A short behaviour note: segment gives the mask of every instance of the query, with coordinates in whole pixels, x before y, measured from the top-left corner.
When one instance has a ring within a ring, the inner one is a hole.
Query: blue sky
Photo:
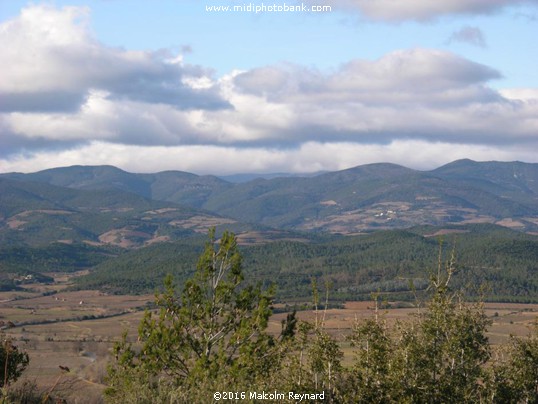
[[[333,10],[324,13],[244,12],[210,12],[205,6],[248,5],[298,5],[294,0],[263,2],[164,0],[25,1],[11,0],[0,3],[0,58],[8,66],[0,78],[0,171],[33,171],[56,166],[78,164],[113,164],[128,170],[143,172],[174,169],[203,173],[265,172],[334,170],[371,162],[388,161],[426,170],[456,159],[538,161],[538,46],[538,0],[305,0],[305,6],[330,5]]]

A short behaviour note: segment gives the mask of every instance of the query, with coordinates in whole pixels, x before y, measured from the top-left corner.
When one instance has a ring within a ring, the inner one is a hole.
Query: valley
[[[275,286],[275,312],[269,320],[269,332],[277,334],[288,312],[298,307],[300,320],[316,318],[311,304],[313,279],[328,288],[329,307],[325,312],[325,328],[344,353],[344,364],[351,364],[353,354],[346,338],[354,321],[372,316],[372,295],[382,300],[382,313],[389,324],[413,318],[416,302],[428,297],[430,281],[440,262],[448,262],[455,254],[456,268],[451,285],[456,290],[461,290],[467,300],[485,299],[485,313],[492,322],[487,334],[493,346],[506,344],[509,335],[527,336],[538,311],[538,164],[479,162],[462,160],[426,173],[390,164],[376,164],[330,173],[301,177],[250,178],[245,182],[229,182],[216,177],[179,172],[133,174],[108,166],[58,168],[30,174],[10,173],[0,175],[0,327],[4,335],[30,354],[30,366],[19,383],[35,383],[38,389],[85,403],[101,402],[105,385],[106,367],[124,330],[131,341],[137,340],[137,328],[145,310],[154,308],[154,293],[163,289],[163,279],[170,273],[178,290],[192,277],[211,228],[216,228],[217,239],[226,229],[235,233],[242,257],[246,285]]]

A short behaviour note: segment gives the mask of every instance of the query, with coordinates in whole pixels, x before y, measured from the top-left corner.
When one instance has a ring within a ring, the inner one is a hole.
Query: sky
[[[110,164],[131,172],[187,171],[199,174],[270,173],[281,172],[300,173],[338,170],[369,163],[390,162],[421,170],[432,169],[457,159],[538,162],[538,0],[281,0],[261,1],[199,0],[62,0],[40,1],[0,0],[0,172],[32,172],[59,166]]]

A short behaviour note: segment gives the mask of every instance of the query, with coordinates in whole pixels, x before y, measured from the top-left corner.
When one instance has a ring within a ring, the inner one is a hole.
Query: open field
[[[121,296],[109,295],[96,291],[63,291],[70,283],[71,275],[63,276],[59,274],[54,285],[45,285],[33,284],[31,289],[13,292],[0,292],[0,326],[5,334],[30,355],[30,364],[18,384],[28,381],[37,385],[40,391],[51,391],[55,395],[80,404],[101,402],[107,363],[114,341],[118,340],[124,329],[129,329],[131,338],[136,335],[137,325],[141,318],[146,304],[153,301],[154,295]],[[69,368],[68,372],[61,370],[60,366]]]
[[[119,340],[123,331],[127,330],[129,339],[136,340],[138,324],[142,318],[144,308],[154,299],[153,295],[107,295],[97,291],[66,292],[61,291],[47,296],[33,292],[0,292],[0,314],[4,332],[31,356],[30,365],[19,383],[25,380],[33,381],[44,391],[52,390],[55,394],[77,403],[100,403],[106,374],[106,364],[109,360],[114,342]],[[489,332],[490,342],[495,345],[505,343],[510,335],[526,336],[538,314],[538,304],[486,303],[485,309],[492,322]],[[354,322],[374,315],[373,302],[347,302],[343,308],[323,311],[300,311],[299,316],[300,320],[314,321],[317,315],[320,320],[324,316],[326,329],[339,341],[345,354],[344,363],[349,365],[353,356],[346,338]],[[408,321],[417,310],[406,304],[394,304],[378,312],[390,325],[398,320]],[[281,320],[285,318],[286,313],[277,313],[270,319],[269,331],[277,334],[280,330]],[[61,370],[60,366],[69,368],[68,372]],[[8,326],[9,321],[15,326]]]
[[[521,336],[528,335],[534,322],[538,317],[538,304],[496,303],[485,303],[485,313],[492,321],[488,334],[491,343],[495,345],[505,343],[510,335]],[[321,319],[325,315],[325,328],[334,336],[344,341],[355,321],[365,319],[375,315],[373,302],[362,301],[358,302],[347,302],[342,309],[327,309],[324,315],[324,310],[319,310],[317,314],[313,311],[304,311],[299,313],[300,320],[315,321],[316,315]],[[389,325],[399,321],[410,320],[417,312],[417,308],[390,308],[378,310],[378,315],[386,320]],[[287,316],[284,312],[272,316],[272,330],[276,332],[279,328],[281,320]]]

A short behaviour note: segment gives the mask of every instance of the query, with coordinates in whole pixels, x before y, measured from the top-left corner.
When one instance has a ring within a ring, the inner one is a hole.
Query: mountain
[[[419,171],[392,164],[373,164],[307,177],[259,178],[242,183],[231,183],[215,177],[172,171],[149,174],[133,174],[110,166],[57,168],[30,174],[11,173],[0,175],[0,289],[14,289],[33,278],[48,281],[46,272],[90,269],[88,276],[79,278],[79,287],[103,288],[115,292],[147,292],[159,286],[163,276],[170,271],[180,283],[195,267],[209,227],[216,226],[218,232],[228,228],[238,234],[249,279],[266,284],[274,281],[278,284],[279,296],[289,299],[310,294],[311,277],[325,278],[334,286],[334,297],[346,299],[362,299],[379,290],[395,298],[409,293],[409,279],[419,288],[427,284],[428,273],[436,264],[439,236],[457,239],[458,263],[463,270],[456,285],[489,283],[494,298],[534,301],[538,298],[538,285],[535,280],[538,258],[537,236],[525,233],[538,233],[538,164],[460,161],[430,171]]]
[[[214,192],[221,192],[231,187],[231,184],[214,176],[199,176],[194,174],[178,171],[166,171],[153,174],[136,174],[127,172],[112,166],[70,166],[50,169],[30,174],[15,173],[1,174],[0,178],[4,178],[45,183],[58,186],[84,190],[102,190],[115,189],[132,193],[151,199],[179,203],[199,208]]]
[[[113,167],[83,167],[79,166],[53,169],[31,174],[4,174],[0,177],[37,181],[80,189],[117,189],[134,193],[151,199],[178,203],[184,206],[199,208],[243,222],[253,223],[294,231],[309,231],[351,234],[381,229],[405,228],[417,225],[431,225],[479,223],[495,223],[522,231],[538,232],[538,164],[514,162],[476,162],[469,160],[459,160],[431,171],[419,171],[388,163],[365,165],[345,170],[304,177],[257,178],[243,183],[231,183],[213,176],[202,176],[176,171],[170,171],[152,174],[131,174]]]
[[[290,173],[241,173],[229,175],[220,176],[218,177],[228,182],[235,183],[242,183],[247,182],[258,179],[270,179],[286,177],[311,177],[319,175],[325,171],[320,171],[322,172],[304,174]]]
[[[251,221],[273,226],[306,231],[310,230],[349,234],[378,229],[404,228],[422,224],[440,225],[447,223],[497,223],[521,230],[538,231],[538,193],[537,187],[538,164],[512,163],[482,163],[462,161],[428,172],[417,171],[391,164],[371,164],[337,172],[328,173],[310,178],[283,178],[267,180],[257,180],[238,185],[212,197],[202,206],[206,209],[245,221]]]
[[[464,183],[471,187],[479,188],[487,192],[491,192],[508,199],[520,200],[525,203],[529,201],[536,203],[536,197],[538,194],[538,165],[519,162],[477,162],[466,159],[453,162],[432,171],[433,174],[461,183]]]
[[[97,246],[102,245],[113,245],[128,248],[138,247],[161,241],[173,240],[207,232],[208,228],[213,225],[238,226],[237,221],[197,209],[182,206],[169,202],[151,200],[136,194],[113,188],[98,190],[85,190],[62,187],[38,182],[13,180],[0,177],[0,241],[3,246],[45,246],[55,242],[67,243],[84,243]]]

